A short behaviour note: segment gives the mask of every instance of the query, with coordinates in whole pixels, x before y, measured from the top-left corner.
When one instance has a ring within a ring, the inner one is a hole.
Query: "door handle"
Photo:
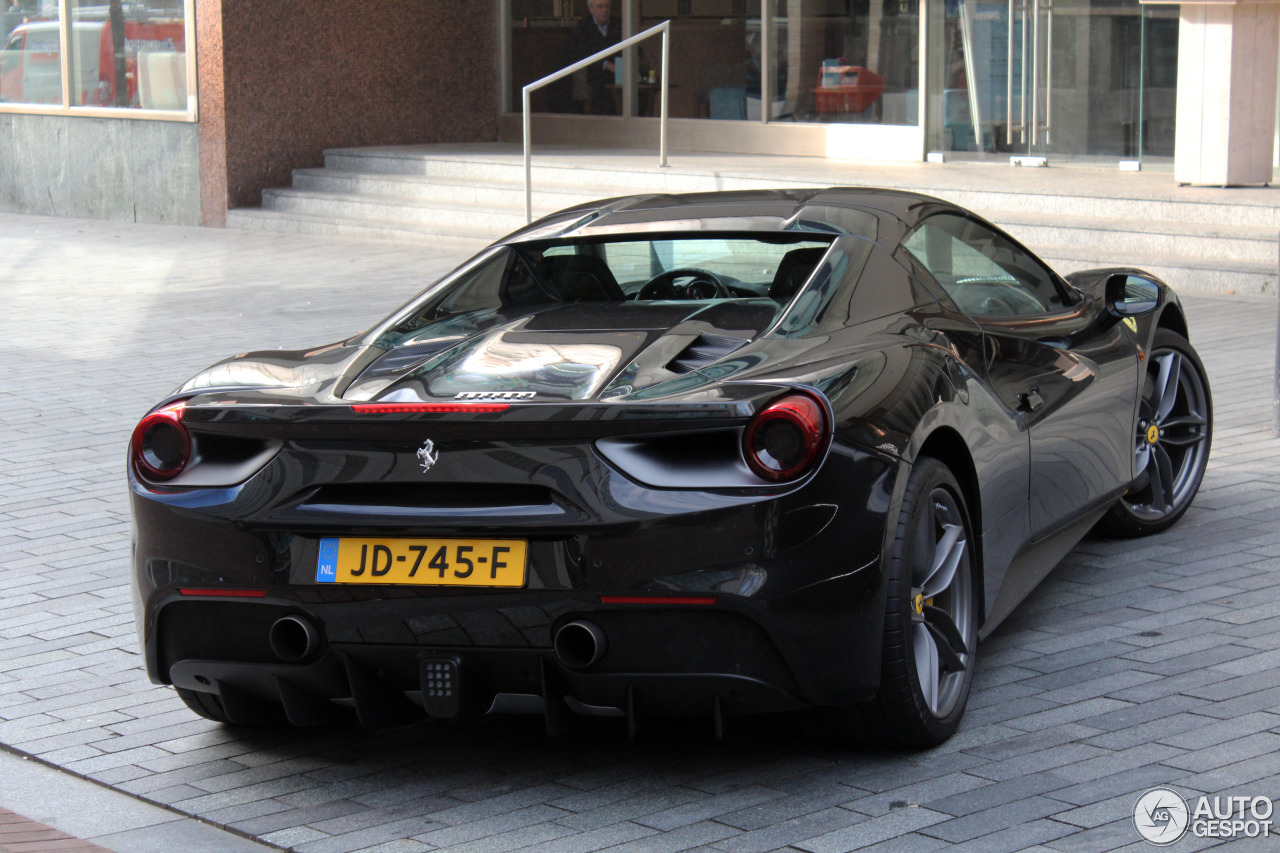
[[[1044,400],[1039,392],[1038,387],[1033,387],[1018,397],[1018,410],[1023,412],[1030,413],[1035,411],[1044,405]]]

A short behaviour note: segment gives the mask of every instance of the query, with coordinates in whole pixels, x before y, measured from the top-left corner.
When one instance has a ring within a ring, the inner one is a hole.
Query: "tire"
[[[194,712],[200,716],[219,723],[227,724],[231,722],[224,710],[221,700],[216,694],[189,690],[175,686],[175,690],[184,703]]]
[[[978,602],[972,526],[961,488],[949,470],[938,460],[921,456],[911,470],[891,545],[885,560],[888,586],[881,658],[881,685],[876,697],[865,703],[821,711],[820,719],[825,735],[842,742],[894,745],[900,747],[930,747],[944,742],[957,730],[967,702],[976,660]]]
[[[1158,329],[1146,361],[1146,372],[1142,387],[1135,437],[1135,481],[1097,525],[1101,532],[1126,538],[1150,535],[1168,529],[1182,517],[1196,496],[1207,466],[1212,437],[1212,402],[1205,370],[1195,350],[1185,338],[1167,329]]]

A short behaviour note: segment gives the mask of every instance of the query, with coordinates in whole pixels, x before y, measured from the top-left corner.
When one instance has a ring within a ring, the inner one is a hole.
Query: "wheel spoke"
[[[939,659],[940,669],[940,675],[961,672],[965,669],[964,663],[959,656],[953,649],[938,627],[928,622],[924,622],[925,627],[928,632]]]
[[[1160,367],[1155,386],[1155,421],[1160,422],[1167,418],[1176,403],[1180,383],[1182,356],[1176,352],[1170,352],[1157,358]]]
[[[1143,474],[1146,470],[1151,458],[1150,445],[1146,440],[1145,435],[1139,438],[1139,445],[1135,453],[1135,479]]]
[[[1163,512],[1168,512],[1173,509],[1174,475],[1172,461],[1165,449],[1157,444],[1153,448],[1153,453],[1155,464],[1149,468],[1153,507]]]
[[[968,649],[960,632],[951,615],[943,609],[929,605],[923,607],[925,620],[935,637],[941,637],[940,648],[944,643],[957,655],[963,655],[968,653]],[[961,662],[959,669],[965,668]]]
[[[925,598],[932,598],[950,587],[956,571],[964,555],[967,542],[963,537],[963,526],[959,524],[943,524],[944,534],[935,547],[929,573],[921,585]]]
[[[1172,446],[1188,446],[1203,442],[1205,438],[1204,429],[1207,423],[1205,418],[1195,413],[1172,418],[1161,424],[1161,442]]]
[[[939,663],[937,645],[922,621],[913,624],[913,647],[918,679],[923,696],[931,712],[937,714],[938,704]]]

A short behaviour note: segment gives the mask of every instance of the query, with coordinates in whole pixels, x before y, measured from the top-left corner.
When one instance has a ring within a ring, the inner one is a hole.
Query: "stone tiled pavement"
[[[0,853],[85,853],[110,853],[107,849],[92,843],[75,838],[41,823],[32,820],[0,807]]]
[[[618,725],[590,719],[560,739],[546,739],[537,720],[505,717],[465,726],[427,725],[388,734],[227,729],[193,717],[169,690],[150,686],[140,668],[127,585],[128,519],[122,468],[128,430],[150,404],[215,357],[250,348],[309,345],[337,339],[373,322],[459,259],[419,247],[290,236],[0,215],[0,677],[0,744],[151,801],[304,853],[528,850],[645,853],[705,849],[723,853],[970,850],[1099,851],[1143,847],[1129,819],[1138,793],[1170,784],[1185,793],[1280,795],[1280,443],[1271,433],[1271,379],[1277,319],[1274,302],[1186,294],[1193,336],[1209,368],[1217,410],[1216,440],[1202,494],[1179,527],[1140,543],[1086,540],[982,647],[979,673],[963,730],[938,750],[898,754],[836,750],[811,743],[774,718],[732,722],[724,742],[713,741],[708,722],[654,724],[632,743]],[[1174,848],[1186,852],[1210,845],[1187,837]]]

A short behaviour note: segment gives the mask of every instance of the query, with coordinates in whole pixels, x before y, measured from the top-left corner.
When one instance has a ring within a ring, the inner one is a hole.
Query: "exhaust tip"
[[[575,620],[564,625],[557,630],[553,639],[553,649],[559,661],[566,666],[573,669],[585,669],[603,658],[607,650],[607,639],[602,629],[594,623],[583,620]]]
[[[298,663],[310,658],[319,650],[322,640],[319,628],[308,618],[296,615],[288,615],[279,619],[271,626],[268,637],[271,650],[280,660],[290,663]]]

